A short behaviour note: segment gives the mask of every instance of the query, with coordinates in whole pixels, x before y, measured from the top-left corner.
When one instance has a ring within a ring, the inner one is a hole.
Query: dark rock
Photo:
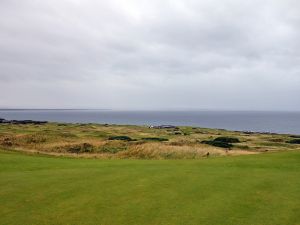
[[[41,121],[25,120],[6,120],[1,118],[0,121],[0,123],[13,124],[38,124],[36,125],[40,124],[44,124],[48,122],[46,121]]]

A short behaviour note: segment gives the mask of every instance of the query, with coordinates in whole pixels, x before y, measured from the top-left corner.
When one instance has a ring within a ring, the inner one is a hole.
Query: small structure
[[[153,125],[149,126],[149,128],[160,129],[179,129],[175,126],[171,125],[164,125],[152,126]]]

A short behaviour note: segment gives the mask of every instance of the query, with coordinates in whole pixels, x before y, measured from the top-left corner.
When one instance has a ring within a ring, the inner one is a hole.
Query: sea
[[[104,110],[54,109],[48,110],[50,109],[0,109],[0,118],[21,120],[44,120],[52,122],[73,123],[95,123],[104,124],[137,125],[177,125],[210,128],[217,128],[235,131],[271,132],[274,133],[300,134],[300,112],[259,111],[211,111],[207,110],[191,111],[135,111],[113,110]]]

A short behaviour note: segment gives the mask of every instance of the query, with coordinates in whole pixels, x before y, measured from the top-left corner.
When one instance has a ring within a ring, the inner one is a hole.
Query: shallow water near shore
[[[270,132],[281,133],[300,134],[300,112],[283,112],[241,111],[127,111],[105,110],[0,110],[0,118],[24,120],[26,119],[37,120],[45,120],[53,122],[84,123],[98,123],[121,124],[144,125],[154,125],[167,124],[189,126],[226,129],[231,130],[245,131]]]

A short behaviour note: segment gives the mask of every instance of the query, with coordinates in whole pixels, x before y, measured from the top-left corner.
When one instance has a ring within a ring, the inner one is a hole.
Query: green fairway
[[[225,157],[197,160],[106,160],[92,159],[58,158],[48,156],[28,155],[0,150],[0,224],[6,225],[49,224],[75,224],[128,225],[132,224],[141,225],[145,224],[162,225],[175,224],[190,225],[206,225],[220,224],[237,225],[241,224],[254,225],[295,225],[300,223],[300,151],[229,157]]]

